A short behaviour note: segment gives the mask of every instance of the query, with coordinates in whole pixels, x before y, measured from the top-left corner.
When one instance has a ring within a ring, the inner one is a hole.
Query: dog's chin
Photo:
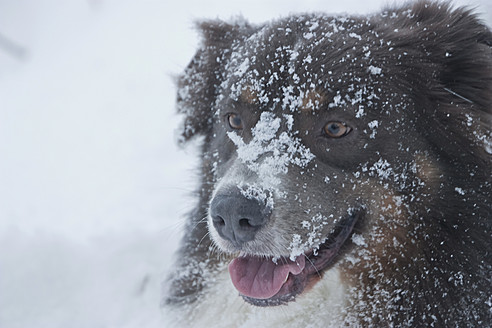
[[[358,213],[348,217],[337,225],[337,229],[330,234],[324,243],[320,245],[314,250],[310,250],[299,256],[294,260],[289,259],[288,255],[275,261],[273,256],[265,256],[259,257],[254,255],[242,254],[229,264],[229,270],[233,284],[246,302],[256,306],[278,306],[295,300],[297,296],[307,290],[319,281],[323,273],[331,268],[340,256],[342,249],[351,235],[354,227],[359,218]]]

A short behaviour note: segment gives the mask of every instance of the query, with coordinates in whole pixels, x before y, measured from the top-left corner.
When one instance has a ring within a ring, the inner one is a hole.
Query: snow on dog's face
[[[444,4],[418,2],[413,6],[368,17],[336,17],[321,15],[299,15],[256,27],[240,21],[232,25],[221,22],[203,23],[204,43],[179,82],[178,107],[186,117],[181,137],[183,141],[202,134],[202,184],[199,191],[200,201],[192,215],[180,253],[180,263],[172,280],[174,293],[169,302],[193,302],[214,282],[217,274],[228,269],[232,283],[246,301],[259,307],[285,304],[310,294],[325,272],[339,272],[346,292],[345,322],[393,323],[402,325],[411,322],[424,326],[453,316],[455,322],[467,323],[456,316],[472,307],[479,324],[487,315],[488,296],[482,292],[491,282],[490,234],[490,160],[491,152],[490,109],[492,89],[491,33],[464,9],[453,11]],[[423,294],[428,304],[441,304],[446,313],[437,313],[437,306],[424,309],[415,302]],[[463,244],[459,251],[450,247],[457,239]]]

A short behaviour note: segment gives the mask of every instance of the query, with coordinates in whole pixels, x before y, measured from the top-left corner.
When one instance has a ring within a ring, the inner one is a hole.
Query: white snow
[[[361,234],[357,234],[355,233],[353,234],[352,235],[352,242],[358,246],[367,246],[367,244],[364,238]]]
[[[374,176],[376,175],[382,179],[388,179],[391,175],[393,173],[393,169],[391,167],[390,163],[385,159],[380,158],[379,160],[372,165],[369,169],[370,175]]]
[[[374,75],[380,75],[382,73],[382,69],[378,67],[376,67],[372,65],[370,65],[369,68],[370,73]]]
[[[350,34],[349,32],[349,36],[353,38],[355,38],[359,40],[362,40],[362,37],[359,35],[355,33],[351,32]]]
[[[239,76],[243,76],[248,69],[250,65],[250,62],[248,58],[246,58],[240,65],[234,73],[234,75]]]
[[[374,120],[368,123],[369,128],[374,129],[378,127],[379,126],[379,122],[376,120]]]
[[[174,132],[181,118],[175,116],[173,76],[182,72],[196,50],[198,37],[192,23],[195,18],[228,18],[242,15],[255,24],[295,12],[315,11],[365,13],[378,10],[386,1],[371,2],[355,0],[334,3],[318,0],[303,2],[287,0],[235,2],[214,0],[163,1],[98,0],[76,1],[50,0],[0,1],[0,38],[12,40],[17,46],[8,50],[0,43],[0,116],[0,328],[48,327],[53,328],[166,327],[166,314],[159,310],[162,275],[169,267],[181,233],[185,214],[194,206],[194,200],[188,196],[197,186],[193,172],[196,162],[193,146],[182,152],[175,145]],[[487,0],[476,2],[461,0],[457,4],[481,4],[481,11],[492,13],[492,4]],[[392,170],[382,162],[373,167],[382,178]],[[317,26],[313,25],[307,37],[313,37]]]
[[[236,132],[228,132],[228,136],[237,148],[238,158],[246,164],[250,170],[257,173],[264,188],[276,190],[280,182],[278,175],[287,173],[289,163],[302,167],[305,167],[315,156],[305,147],[295,135],[296,133],[289,129],[277,135],[282,119],[271,112],[263,112],[258,122],[252,129],[253,139],[246,143]],[[288,127],[292,128],[292,115],[284,115]]]
[[[465,195],[465,191],[461,188],[459,187],[455,187],[455,191],[459,194],[461,195]]]
[[[240,186],[240,191],[246,198],[250,199],[254,199],[258,200],[262,203],[266,204],[267,208],[273,209],[274,203],[274,199],[272,193],[267,189],[261,187],[257,185],[249,184],[245,184]]]
[[[365,115],[364,106],[362,105],[360,105],[356,113],[355,117],[358,118],[359,118]]]
[[[375,120],[372,121],[368,123],[368,127],[372,130],[370,137],[372,139],[374,139],[377,133],[377,129],[379,126],[379,121]]]

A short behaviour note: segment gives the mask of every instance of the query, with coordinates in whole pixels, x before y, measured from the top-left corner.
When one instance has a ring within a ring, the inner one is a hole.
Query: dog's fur
[[[387,10],[368,17],[335,17],[319,14],[293,16],[255,27],[245,22],[227,23],[216,20],[199,24],[204,36],[203,44],[179,81],[178,108],[186,116],[181,137],[182,143],[201,135],[201,182],[198,205],[189,218],[164,303],[185,325],[225,327],[257,325],[400,327],[483,327],[492,324],[492,237],[491,198],[492,32],[467,8],[454,9],[446,3],[420,1],[401,8]],[[296,258],[316,249],[344,225],[355,225],[332,263],[310,279],[305,288],[288,300],[270,303],[241,297],[229,280],[226,266],[234,256],[258,256],[266,260]],[[214,226],[210,211],[214,197],[238,191],[244,196],[267,202],[271,215],[252,240],[239,245],[224,239]],[[325,133],[324,128],[328,122],[342,122],[351,129],[338,139]],[[232,114],[241,116],[241,126],[231,127],[228,121]]]

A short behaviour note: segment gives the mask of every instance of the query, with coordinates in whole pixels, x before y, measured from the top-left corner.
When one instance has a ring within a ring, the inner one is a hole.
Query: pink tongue
[[[279,292],[290,273],[297,275],[305,268],[305,261],[304,256],[298,256],[295,261],[279,259],[277,265],[270,259],[264,259],[248,256],[246,257],[239,257],[233,260],[229,265],[229,270],[232,282],[238,291],[242,294],[246,296],[258,299],[266,299],[270,298]]]

